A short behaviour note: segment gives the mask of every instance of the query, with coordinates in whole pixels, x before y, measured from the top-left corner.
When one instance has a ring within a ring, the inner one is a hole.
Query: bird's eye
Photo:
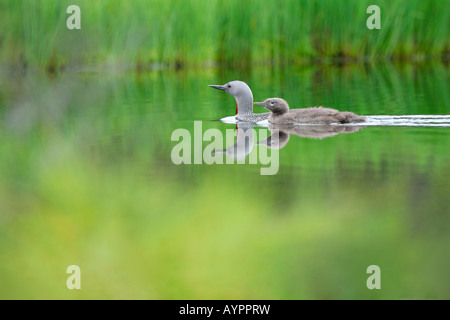
[[[272,101],[270,103],[271,105],[275,105],[273,104],[276,102]]]
[[[228,88],[231,88],[231,85],[227,85]]]

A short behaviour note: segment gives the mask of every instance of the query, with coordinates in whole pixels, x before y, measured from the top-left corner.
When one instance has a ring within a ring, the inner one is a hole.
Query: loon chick
[[[258,114],[253,113],[253,97],[252,92],[248,85],[244,82],[236,80],[237,81],[232,81],[224,85],[208,85],[211,87],[220,90],[222,90],[230,94],[235,98],[236,102],[236,119],[240,121],[251,122],[255,122],[265,120],[269,117],[270,113],[266,113]]]
[[[291,124],[298,123],[321,124],[327,124],[338,123],[342,124],[347,123],[358,123],[366,121],[364,117],[347,111],[342,112],[332,108],[316,107],[297,109],[290,110],[287,102],[280,98],[270,98],[262,102],[255,102],[255,104],[265,107],[272,112],[268,119],[269,122],[275,124]]]

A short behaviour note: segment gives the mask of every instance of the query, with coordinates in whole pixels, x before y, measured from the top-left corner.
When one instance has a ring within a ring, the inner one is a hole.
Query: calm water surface
[[[0,298],[57,298],[258,299],[450,298],[448,275],[450,260],[449,240],[450,128],[443,126],[371,126],[349,129],[288,129],[275,152],[260,144],[271,134],[267,126],[254,126],[253,143],[240,164],[173,164],[171,154],[178,142],[171,139],[174,130],[185,129],[191,144],[188,148],[193,162],[196,141],[211,128],[223,135],[222,149],[232,146],[236,125],[216,121],[234,113],[234,99],[228,94],[209,88],[207,84],[221,84],[237,79],[248,82],[256,102],[271,97],[284,97],[293,108],[321,105],[366,115],[388,116],[403,115],[450,115],[448,67],[438,64],[364,67],[306,67],[297,69],[195,70],[185,72],[113,73],[66,73],[52,78],[34,73],[5,69],[0,92],[1,120],[0,154],[2,159],[0,190]],[[65,268],[73,263],[83,269],[83,290],[75,295],[65,288]],[[277,174],[261,176],[261,153],[270,156],[277,152],[279,157]],[[381,290],[369,290],[366,284],[370,264],[381,267]],[[205,150],[214,141],[203,141],[200,150]],[[264,112],[262,107],[254,106],[255,112]]]

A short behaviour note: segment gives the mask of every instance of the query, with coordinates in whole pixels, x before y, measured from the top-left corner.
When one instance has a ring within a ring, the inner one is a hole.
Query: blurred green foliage
[[[275,176],[259,176],[259,165],[173,165],[170,159],[172,131],[177,128],[192,130],[192,120],[203,120],[203,128],[229,129],[234,127],[210,120],[232,114],[235,103],[230,95],[210,89],[206,85],[239,78],[250,84],[257,99],[269,96],[284,96],[297,107],[318,104],[348,109],[363,114],[448,114],[448,73],[444,65],[393,66],[334,68],[312,67],[288,70],[263,68],[186,72],[118,73],[85,74],[67,73],[50,78],[37,73],[2,70],[0,95],[0,298],[51,299],[129,298],[142,299],[356,299],[450,298],[450,289],[447,281],[449,260],[448,198],[450,163],[448,128],[366,128],[356,133],[319,140],[292,137],[286,147],[280,150],[280,172]],[[381,290],[367,290],[365,269],[373,263],[381,267]],[[66,267],[73,264],[81,267],[81,291],[66,289]]]
[[[301,1],[295,0],[270,1],[254,0],[197,0],[193,1],[171,0],[136,0],[129,2],[105,0],[90,1],[84,0],[25,0],[19,1],[5,0],[0,3],[0,21],[2,28],[0,39],[0,59],[7,62],[53,70],[57,68],[84,65],[99,65],[145,69],[158,67],[161,63],[177,67],[188,66],[198,67],[218,63],[229,65],[248,65],[256,63],[284,64],[288,65],[344,58],[356,59],[360,61],[380,59],[403,59],[422,60],[425,56],[440,57],[447,54],[449,49],[450,10],[449,1],[397,0],[350,0],[346,1],[318,0]],[[77,4],[81,9],[82,29],[77,31],[66,29],[66,19],[70,16],[66,12],[67,6]],[[374,4],[381,8],[381,30],[367,30],[367,7]]]

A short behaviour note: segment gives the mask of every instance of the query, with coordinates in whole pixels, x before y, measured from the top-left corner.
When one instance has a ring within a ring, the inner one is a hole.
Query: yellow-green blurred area
[[[174,1],[0,1],[0,206],[0,299],[449,299],[450,236],[449,232],[450,138],[448,127],[365,127],[360,131],[317,140],[293,136],[279,152],[279,172],[273,176],[259,174],[263,164],[172,164],[171,153],[177,142],[170,139],[175,129],[188,129],[194,143],[194,120],[202,121],[202,132],[214,128],[225,134],[237,126],[214,120],[235,114],[235,101],[230,95],[207,87],[238,79],[250,84],[256,102],[275,95],[286,99],[292,108],[322,105],[365,115],[450,115],[448,57],[448,1]],[[82,14],[82,30],[69,31],[66,26],[68,4],[79,4]],[[381,8],[382,30],[366,29],[367,5],[378,4]],[[381,290],[368,290],[366,269],[373,264],[381,268]],[[70,264],[81,268],[81,290],[69,290],[66,285]],[[376,59],[413,60],[407,63],[381,63]],[[313,64],[316,58],[331,59],[324,63]],[[257,133],[268,132],[268,128],[256,128]],[[252,153],[266,147],[257,145]]]
[[[110,74],[65,74],[51,79],[44,75],[28,74],[3,79],[1,108],[0,165],[0,298],[50,298],[249,299],[312,299],[449,298],[448,270],[449,262],[448,198],[450,161],[448,129],[368,127],[358,132],[319,140],[292,136],[287,146],[280,150],[280,170],[275,176],[260,176],[261,164],[210,165],[173,165],[170,153],[176,142],[169,140],[174,129],[185,128],[194,135],[193,120],[202,120],[203,129],[216,128],[224,132],[235,127],[211,120],[233,113],[235,104],[232,97],[206,86],[242,76],[251,84],[256,98],[279,93],[300,106],[318,103],[345,107],[361,114],[448,114],[447,69],[439,64],[425,67],[389,66],[364,70],[357,68],[309,68],[272,73],[282,80],[279,87],[272,87],[267,69],[233,70],[218,74],[214,71],[177,73],[169,72]],[[381,267],[381,290],[368,290],[366,269],[370,264]],[[68,290],[66,268],[74,264],[81,267],[81,290]]]

